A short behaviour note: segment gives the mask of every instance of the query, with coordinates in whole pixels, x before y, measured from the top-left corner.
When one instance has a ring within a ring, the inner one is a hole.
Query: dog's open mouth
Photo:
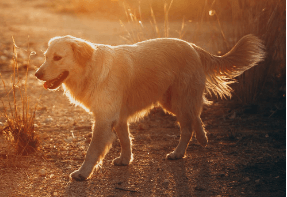
[[[68,71],[65,71],[63,72],[56,78],[52,80],[46,81],[44,84],[44,88],[47,89],[55,89],[61,85],[64,80],[68,77],[69,73]]]

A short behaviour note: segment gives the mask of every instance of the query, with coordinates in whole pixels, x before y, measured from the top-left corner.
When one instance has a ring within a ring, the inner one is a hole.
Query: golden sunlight
[[[25,0],[0,0],[0,196],[167,196],[286,196],[286,0],[280,0]]]

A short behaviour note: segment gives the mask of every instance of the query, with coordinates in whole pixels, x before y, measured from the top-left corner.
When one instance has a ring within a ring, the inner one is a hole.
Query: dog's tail
[[[206,84],[206,89],[208,93],[213,93],[217,96],[218,95],[225,98],[226,96],[231,97],[231,87],[227,84],[233,83],[235,78],[247,70],[254,66],[259,62],[263,60],[265,56],[265,48],[263,43],[260,39],[253,35],[247,35],[242,38],[238,42],[229,52],[222,56],[217,56],[213,55],[198,47],[194,45],[194,47],[199,55],[206,74],[207,79]]]

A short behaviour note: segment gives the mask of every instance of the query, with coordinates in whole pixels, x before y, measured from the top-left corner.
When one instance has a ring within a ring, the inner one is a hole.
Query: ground
[[[114,166],[111,161],[120,154],[120,145],[118,139],[114,142],[112,148],[98,169],[89,180],[82,182],[73,181],[69,179],[69,174],[80,167],[89,144],[91,134],[92,116],[86,113],[83,109],[71,105],[60,89],[54,92],[45,90],[42,85],[34,76],[35,69],[44,61],[43,54],[51,37],[68,34],[85,38],[97,43],[110,44],[122,44],[126,41],[120,38],[125,33],[119,22],[93,18],[86,16],[57,13],[46,6],[45,1],[25,0],[0,1],[0,25],[1,29],[0,40],[0,71],[4,82],[9,86],[12,72],[11,61],[13,57],[12,46],[12,35],[20,48],[18,58],[20,79],[25,75],[25,63],[27,59],[26,50],[29,42],[29,49],[38,52],[31,59],[27,83],[30,106],[38,105],[35,120],[35,130],[40,139],[40,146],[37,152],[28,156],[17,156],[12,153],[4,136],[0,134],[0,196],[286,196],[286,128],[285,111],[279,113],[278,109],[267,103],[268,107],[254,104],[247,106],[239,105],[235,106],[233,102],[228,100],[218,101],[214,99],[213,105],[204,107],[202,118],[208,133],[209,142],[207,147],[202,148],[194,138],[188,146],[185,158],[173,161],[166,160],[165,156],[175,148],[179,139],[179,127],[176,122],[176,117],[166,114],[159,108],[154,108],[146,118],[130,125],[130,130],[133,137],[133,162],[128,166]],[[8,102],[2,83],[0,89],[0,96],[6,107]],[[0,130],[5,126],[5,119],[2,115],[0,119]],[[3,112],[2,104],[0,108]]]

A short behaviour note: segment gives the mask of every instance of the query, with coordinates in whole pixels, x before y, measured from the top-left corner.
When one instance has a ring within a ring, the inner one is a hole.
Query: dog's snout
[[[37,70],[35,74],[35,75],[38,79],[42,79],[43,77],[43,72],[40,72],[40,70]]]

